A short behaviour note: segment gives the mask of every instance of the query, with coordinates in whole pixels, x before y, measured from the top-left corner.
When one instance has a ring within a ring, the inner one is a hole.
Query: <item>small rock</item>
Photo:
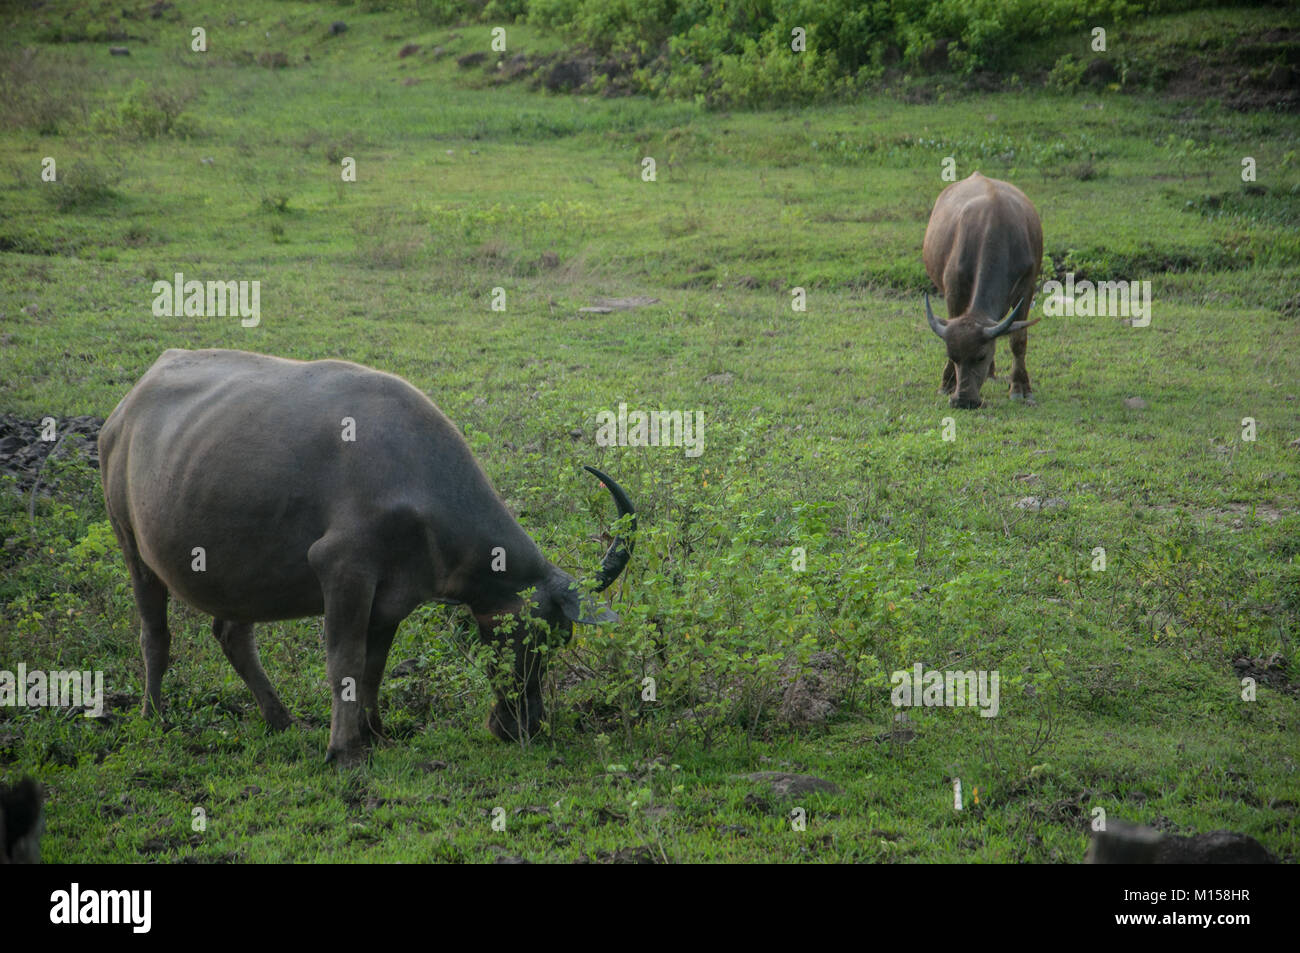
[[[348,27],[346,23],[342,21],[333,21],[329,28],[329,34],[333,36],[341,35],[343,33],[347,31]]]
[[[1030,496],[1016,500],[1015,507],[1030,512],[1037,512],[1050,509],[1065,509],[1068,504],[1066,500],[1058,497],[1044,498]]]
[[[420,50],[420,45],[413,43],[408,43],[399,50],[398,59],[403,59],[416,53]]]
[[[815,776],[772,771],[752,773],[744,776],[747,780],[770,783],[773,794],[780,798],[818,792],[833,793],[841,793],[841,789],[833,783]]]
[[[626,310],[658,303],[660,299],[647,296],[634,296],[621,298],[599,299],[595,302],[598,306],[607,307],[618,310]]]
[[[115,56],[129,56],[130,54],[129,48],[121,46],[113,46],[109,48],[110,55]]]
[[[1139,410],[1146,409],[1149,405],[1142,397],[1129,397],[1124,400],[1125,407],[1131,410]]]
[[[914,740],[917,735],[912,719],[905,713],[901,712],[894,716],[892,729],[881,733],[876,736],[876,742],[892,742],[898,744],[906,744]]]

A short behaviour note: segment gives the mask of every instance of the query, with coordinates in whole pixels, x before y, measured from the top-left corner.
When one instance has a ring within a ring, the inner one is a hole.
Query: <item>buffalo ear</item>
[[[576,589],[568,588],[560,596],[561,605],[566,617],[576,623],[590,625],[605,623],[618,622],[620,618],[616,613],[600,605],[589,596],[579,593]]]

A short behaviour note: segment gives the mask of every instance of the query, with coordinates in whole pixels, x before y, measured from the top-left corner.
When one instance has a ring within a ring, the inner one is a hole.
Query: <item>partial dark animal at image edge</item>
[[[255,622],[323,615],[328,675],[333,697],[328,759],[354,763],[382,730],[378,705],[379,686],[399,622],[427,601],[469,605],[483,639],[514,672],[496,691],[487,728],[503,741],[536,734],[543,716],[541,686],[547,655],[524,641],[541,627],[556,642],[571,638],[573,624],[617,621],[617,616],[592,602],[574,578],[550,563],[501,501],[457,429],[423,393],[397,376],[339,360],[303,362],[238,351],[170,349],[159,358],[109,416],[98,437],[107,514],[126,558],[139,614],[146,676],[145,713],[159,711],[171,645],[166,606],[171,593],[213,618],[213,633],[274,730],[292,722],[262,667],[252,633]],[[615,538],[592,581],[595,592],[611,586],[631,558],[632,542]],[[634,530],[634,506],[616,481],[586,466],[607,488]]]
[[[0,784],[0,864],[40,863],[40,839],[44,822],[42,803],[43,799],[41,789],[32,778],[24,778],[12,785]]]
[[[1089,864],[1274,864],[1278,860],[1258,841],[1247,835],[1222,830],[1188,836],[1167,835],[1153,828],[1112,819],[1105,830],[1093,833],[1085,860]]]

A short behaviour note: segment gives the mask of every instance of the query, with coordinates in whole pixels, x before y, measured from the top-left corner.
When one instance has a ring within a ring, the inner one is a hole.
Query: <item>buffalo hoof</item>
[[[1036,400],[1031,396],[1033,395],[1017,392],[1012,392],[1009,396],[1012,401],[1022,402],[1027,406],[1036,406]]]
[[[295,724],[295,720],[286,709],[281,708],[277,711],[273,711],[264,713],[264,719],[268,727],[271,732],[280,732],[286,730]]]
[[[368,750],[363,747],[341,749],[329,748],[326,755],[325,762],[339,768],[345,769],[359,766],[365,763],[368,757]]]

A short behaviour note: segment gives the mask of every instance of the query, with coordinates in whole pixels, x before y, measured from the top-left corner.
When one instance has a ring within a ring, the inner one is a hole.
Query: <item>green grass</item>
[[[12,117],[40,94],[70,105],[49,130],[36,118],[5,124],[0,148],[0,410],[30,418],[107,413],[165,347],[235,347],[299,358],[344,357],[406,376],[462,427],[494,483],[554,562],[575,573],[597,564],[610,504],[580,467],[591,462],[620,479],[642,511],[642,538],[616,601],[623,624],[584,632],[559,658],[549,735],[527,750],[496,744],[483,729],[487,683],[465,656],[466,618],[428,607],[404,622],[390,660],[415,670],[384,681],[385,713],[394,736],[359,773],[323,765],[329,714],[319,619],[259,627],[264,664],[301,727],[272,736],[198,614],[174,604],[168,728],[136,715],[142,687],[134,608],[118,553],[102,544],[103,509],[92,472],[52,469],[53,499],[0,495],[0,667],[102,669],[115,714],[97,724],[56,710],[0,708],[0,763],[6,776],[34,773],[50,791],[44,852],[49,861],[373,861],[622,858],[639,849],[660,860],[1078,861],[1094,809],[1176,830],[1244,830],[1287,859],[1296,856],[1297,697],[1265,686],[1244,703],[1232,659],[1293,650],[1300,602],[1296,381],[1300,182],[1294,121],[1118,92],[946,94],[929,106],[880,97],[820,108],[720,113],[681,103],[545,95],[457,68],[455,57],[487,46],[486,27],[432,28],[403,15],[287,2],[251,2],[231,28],[218,4],[192,4],[181,21],[130,20],[130,58],[109,58],[104,43],[42,43],[40,21],[5,24],[11,44],[35,44],[55,90],[7,98]],[[947,155],[963,177],[976,169],[1018,183],[1042,212],[1049,271],[1153,281],[1152,326],[1127,328],[1112,318],[1048,318],[1030,334],[1028,362],[1039,405],[1011,404],[1003,380],[986,384],[983,410],[954,413],[937,393],[943,352],[923,321],[921,241]],[[889,672],[925,666],[1001,670],[1000,717],[959,709],[911,709],[915,740],[890,742]],[[794,730],[773,719],[783,658],[839,651],[855,696],[827,726]],[[618,406],[704,410],[706,452],[596,447],[595,415]],[[179,270],[189,278],[261,281],[262,320],[153,317],[151,283]],[[137,81],[176,96],[177,131],[148,139],[113,121]],[[815,773],[843,789],[785,802],[738,776],[767,769]],[[631,312],[579,314],[596,297],[639,294],[660,302]],[[512,27],[512,49],[558,50],[554,36]],[[1030,514],[1015,505],[1024,496],[1064,498],[1068,506]],[[189,25],[209,22],[209,54],[188,53]],[[117,7],[76,4],[91,32]],[[660,679],[659,703],[639,701],[643,674]],[[1258,189],[1240,181],[1241,157],[1258,160]],[[951,777],[962,779],[968,810],[953,812]],[[258,67],[257,55],[279,50],[291,66]],[[396,57],[407,41],[449,53]],[[808,312],[790,310],[792,287],[808,288]],[[45,155],[69,181],[40,182]],[[357,182],[340,180],[341,157],[357,158]],[[807,549],[807,572],[791,572],[791,548]],[[790,830],[793,805],[808,810],[807,831]],[[640,180],[642,157],[656,158],[657,182]],[[507,311],[489,309],[492,288],[506,288]],[[1089,571],[1096,546],[1107,548],[1107,570]],[[1259,422],[1256,442],[1240,439],[1245,416]]]

